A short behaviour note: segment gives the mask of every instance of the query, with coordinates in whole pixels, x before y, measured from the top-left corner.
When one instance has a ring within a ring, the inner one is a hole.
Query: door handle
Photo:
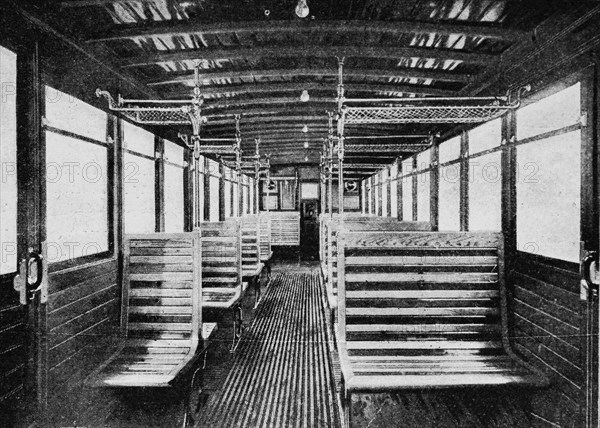
[[[592,280],[591,275],[591,270],[597,267],[598,259],[598,252],[594,251],[589,251],[583,258],[581,264],[581,274],[583,281],[583,283],[587,289],[587,298],[598,296],[600,282]]]
[[[27,259],[22,259],[19,264],[18,272],[13,281],[13,287],[15,291],[19,293],[19,300],[21,305],[28,305],[27,296]]]
[[[40,291],[41,299],[41,303],[46,303],[47,299],[47,274],[46,251],[46,244],[42,243],[42,255],[35,253],[31,247],[28,252],[27,258],[20,260],[18,273],[13,280],[13,287],[19,294],[19,300],[22,305],[26,305],[35,298],[36,294]]]

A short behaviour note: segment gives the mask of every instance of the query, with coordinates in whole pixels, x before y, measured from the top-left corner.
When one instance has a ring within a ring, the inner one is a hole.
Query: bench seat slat
[[[362,290],[360,291],[347,291],[346,294],[347,299],[472,299],[495,298],[499,297],[499,290],[405,290],[379,291]]]
[[[512,385],[545,386],[549,381],[543,374],[515,358],[505,347],[506,314],[503,300],[504,284],[499,281],[502,277],[502,234],[489,232],[437,232],[353,231],[345,224],[339,233],[335,232],[336,224],[325,222],[328,229],[322,253],[334,258],[323,265],[327,275],[328,297],[339,298],[337,332],[340,367],[347,392],[375,392],[393,390]],[[337,297],[332,288],[337,285],[341,287]]]
[[[502,348],[502,343],[497,341],[456,341],[415,340],[411,341],[365,341],[347,342],[347,350],[357,350],[406,349],[432,349],[436,350],[453,349],[485,349]]]
[[[406,308],[376,308],[370,307],[360,308],[350,307],[346,309],[346,316],[359,316],[378,317],[397,316],[401,317],[412,316],[446,316],[469,317],[478,317],[495,316],[499,315],[499,308],[495,307],[428,307]]]
[[[430,389],[452,387],[463,387],[515,385],[532,386],[545,386],[538,376],[525,373],[506,374],[504,373],[494,373],[474,374],[471,373],[467,374],[438,374],[434,376],[421,375],[381,376],[355,376],[349,379],[346,384],[349,391],[371,392],[386,390],[409,389]]]
[[[493,283],[497,281],[498,277],[497,273],[453,273],[449,272],[433,273],[402,273],[398,272],[392,273],[374,273],[347,273],[345,277],[346,282],[351,283],[382,282],[424,282],[437,283],[456,282]]]

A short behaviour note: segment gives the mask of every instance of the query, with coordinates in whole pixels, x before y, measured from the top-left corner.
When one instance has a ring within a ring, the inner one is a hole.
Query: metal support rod
[[[260,138],[255,138],[255,153],[256,159],[254,164],[255,180],[254,186],[255,190],[254,194],[255,202],[254,207],[256,215],[259,213],[258,204],[259,206],[259,194],[260,172],[261,165],[260,158]]]
[[[392,103],[400,103],[427,102],[450,101],[508,101],[508,96],[489,96],[487,97],[427,97],[393,98],[347,98],[343,100],[347,103],[357,103],[361,102],[374,103],[380,102],[389,104]]]
[[[236,152],[236,172],[237,178],[236,183],[238,199],[238,217],[242,217],[243,205],[242,185],[241,180],[242,180],[241,167],[241,138],[240,121],[241,115],[236,113],[235,118],[235,124]]]

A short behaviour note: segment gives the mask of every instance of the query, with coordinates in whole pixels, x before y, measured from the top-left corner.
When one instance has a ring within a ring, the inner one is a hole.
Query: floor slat
[[[331,369],[330,352],[326,336],[326,325],[322,291],[317,273],[277,274],[262,299],[251,327],[245,333],[226,380],[221,388],[208,402],[203,417],[197,426],[224,427],[277,427],[286,426],[335,427],[340,425],[336,404],[335,387]]]

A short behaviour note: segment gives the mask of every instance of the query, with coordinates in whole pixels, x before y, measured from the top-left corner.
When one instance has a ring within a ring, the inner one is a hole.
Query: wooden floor
[[[273,280],[258,309],[251,327],[246,331],[223,386],[210,399],[205,408],[205,413],[198,426],[211,427],[336,427],[340,424],[329,355],[329,348],[324,309],[324,295],[316,272],[315,273],[275,273]]]

